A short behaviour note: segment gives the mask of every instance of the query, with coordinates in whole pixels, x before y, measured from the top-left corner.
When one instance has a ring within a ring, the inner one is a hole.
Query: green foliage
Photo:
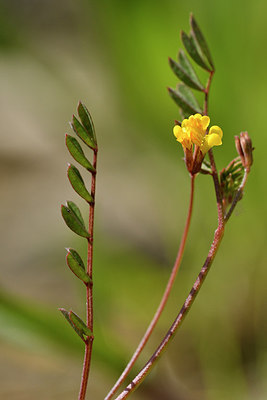
[[[82,139],[84,143],[88,145],[89,147],[93,149],[95,146],[94,142],[85,129],[75,116],[73,115],[72,123],[71,125],[74,131],[80,139]]]
[[[210,52],[206,41],[193,15],[194,14],[191,14],[190,19],[190,23],[192,28],[193,36],[200,49],[202,53],[201,57],[203,60],[203,55],[206,56],[207,59],[212,69],[213,70],[214,70],[214,66]]]
[[[73,136],[66,134],[66,145],[70,153],[77,162],[89,171],[95,173],[95,169],[94,168],[86,157],[79,143]]]
[[[79,316],[71,310],[69,312],[63,308],[59,308],[59,310],[69,323],[74,330],[83,341],[88,337],[92,337],[92,333],[90,330]]]
[[[82,259],[77,252],[73,249],[68,248],[67,251],[66,261],[68,266],[75,275],[85,283],[89,283],[90,282],[90,278],[86,272],[84,264]]]
[[[182,84],[178,86],[177,90],[171,89],[173,88],[168,88],[170,96],[182,110],[183,114],[184,115],[188,116],[189,115],[198,113],[202,113],[201,109],[189,88]]]
[[[74,165],[70,164],[69,163],[68,172],[68,177],[71,184],[74,190],[84,199],[89,203],[93,202],[93,199],[91,195],[86,188],[82,177],[79,171]]]
[[[69,315],[71,321],[74,325],[84,336],[90,337],[92,336],[92,332],[91,331],[86,325],[83,321],[77,314],[70,310]]]
[[[191,79],[190,75],[188,75],[181,65],[172,59],[170,58],[169,60],[170,66],[173,71],[177,77],[187,84],[188,86],[198,90],[202,90],[201,86],[195,83],[195,81]]]
[[[194,88],[202,91],[206,90],[202,84],[199,79],[186,55],[182,49],[180,49],[178,55],[178,59],[181,65],[187,74],[190,78],[193,83],[194,81],[194,83],[196,87]]]
[[[187,35],[183,30],[181,33],[181,39],[184,45],[184,46],[191,57],[199,66],[210,72],[210,68],[205,61],[201,55],[201,54],[198,49],[197,44],[193,36],[189,35]]]
[[[87,135],[88,135],[88,139],[84,141],[91,147],[91,148],[96,149],[97,147],[97,141],[93,122],[92,118],[88,110],[84,104],[80,102],[79,101],[78,108],[78,114],[80,118]],[[92,142],[92,146],[87,143]]]
[[[63,308],[59,308],[59,310],[66,319],[71,326],[81,339],[84,341],[84,338],[83,333],[80,329],[79,330],[76,326],[72,321],[70,318],[69,312]]]
[[[183,83],[179,85],[177,89],[167,88],[171,97],[179,107],[181,115],[184,119],[190,115],[198,113],[203,114],[203,111],[199,105],[197,100],[190,89],[194,89],[205,93],[206,90],[197,75],[191,63],[181,48],[178,54],[178,63],[169,57],[170,67],[175,74]],[[207,44],[203,35],[192,14],[190,17],[191,32],[188,36],[184,31],[181,31],[181,39],[190,57],[202,68],[210,73],[215,70]]]
[[[68,227],[74,232],[80,236],[87,238],[91,237],[90,236],[88,231],[87,231],[82,217],[80,211],[76,205],[72,202],[67,202],[67,206],[62,205],[61,208],[61,212],[64,220]]]

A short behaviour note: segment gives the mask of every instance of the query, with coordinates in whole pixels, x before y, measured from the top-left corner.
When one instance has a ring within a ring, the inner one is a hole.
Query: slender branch
[[[105,398],[105,400],[110,400],[125,380],[136,361],[145,346],[153,331],[163,311],[170,294],[172,288],[182,259],[187,238],[192,215],[193,206],[194,190],[194,185],[195,175],[191,176],[191,185],[190,198],[188,212],[185,226],[179,249],[177,255],[174,265],[161,300],[152,320],[151,321],[145,333],[133,355],[131,359],[117,381],[108,394]]]
[[[224,226],[218,227],[215,232],[213,241],[210,248],[208,255],[204,264],[189,294],[180,311],[166,335],[161,343],[157,349],[149,360],[137,375],[126,388],[115,400],[119,400],[126,399],[142,382],[149,373],[161,356],[166,349],[171,340],[175,335],[179,327],[183,321],[194,301],[204,281],[211,266],[220,244],[223,237],[224,231]]]
[[[234,210],[238,202],[242,197],[244,189],[245,186],[247,181],[249,170],[247,169],[245,169],[245,173],[244,174],[243,179],[237,191],[230,208],[225,217],[224,218],[225,223],[228,221]]]
[[[90,236],[88,240],[87,271],[92,283],[93,254],[93,238],[94,220],[95,200],[96,178],[96,173],[92,173],[91,188],[91,195],[94,201],[90,203],[89,216],[89,227],[88,229]],[[85,351],[83,367],[80,389],[79,396],[78,400],[84,400],[85,398],[87,387],[90,368],[93,342],[94,337],[92,336],[87,338],[85,342]],[[91,282],[86,285],[86,319],[88,328],[93,332],[93,287]],[[97,163],[97,149],[95,149],[94,152],[93,166],[96,171]]]

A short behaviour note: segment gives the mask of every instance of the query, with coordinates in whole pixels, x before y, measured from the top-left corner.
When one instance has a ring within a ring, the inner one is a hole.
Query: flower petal
[[[177,140],[179,141],[183,140],[184,134],[182,129],[179,125],[175,125],[173,129],[173,133]]]
[[[187,126],[189,121],[188,119],[184,119],[182,122],[182,126],[181,124],[182,128],[183,128]]]
[[[221,137],[222,139],[223,133],[220,127],[218,126],[212,126],[209,130],[209,134],[215,134],[219,135],[220,139]]]
[[[215,133],[210,133],[206,136],[206,140],[209,148],[214,147],[212,146],[217,146],[222,144],[221,136],[219,134]]]
[[[210,118],[207,116],[202,116],[201,121],[202,126],[205,131],[209,125],[210,121]]]

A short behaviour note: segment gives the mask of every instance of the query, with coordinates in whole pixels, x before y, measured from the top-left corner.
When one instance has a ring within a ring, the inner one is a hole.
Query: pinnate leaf
[[[61,212],[64,220],[68,227],[74,232],[80,236],[87,238],[91,237],[90,236],[89,232],[86,230],[83,219],[81,215],[80,211],[76,205],[72,202],[67,202],[67,206],[63,205],[61,207]]]
[[[81,121],[89,136],[93,142],[95,146],[97,146],[97,142],[96,137],[94,126],[92,118],[88,110],[85,105],[81,102],[79,102],[78,107],[78,113]]]
[[[89,337],[92,336],[92,332],[91,331],[86,325],[83,321],[77,314],[72,311],[70,311],[69,314],[70,319],[74,325],[75,325],[77,329],[81,331],[84,335]]]
[[[82,259],[78,253],[73,249],[67,249],[68,253],[67,252],[66,260],[67,264],[73,273],[80,279],[85,283],[89,283],[91,279],[90,278],[89,276],[86,272],[84,264]]]
[[[73,130],[81,140],[82,138],[83,142],[91,148],[93,149],[97,146],[96,145],[92,136],[89,136],[88,132],[75,116],[74,114],[73,117],[71,125]]]
[[[180,49],[178,55],[178,60],[180,63],[180,64],[186,73],[194,83],[197,87],[198,90],[204,91],[205,89],[204,87],[197,76],[194,69],[183,50]]]
[[[211,72],[211,68],[208,66],[203,57],[200,53],[197,46],[198,46],[194,37],[190,35],[189,37],[183,30],[181,33],[181,38],[184,45],[187,51],[193,60],[200,66],[206,70],[210,72]]]
[[[91,195],[86,188],[82,177],[78,169],[73,165],[69,164],[68,171],[68,177],[71,184],[74,190],[83,198],[88,202],[91,203],[93,202],[93,199]]]
[[[190,17],[190,22],[195,40],[196,40],[201,51],[206,57],[209,63],[212,68],[212,70],[214,70],[214,66],[210,52],[206,41],[194,17],[192,13]]]
[[[169,58],[169,63],[172,70],[178,78],[184,82],[188,86],[198,90],[203,90],[203,88],[194,82],[181,65],[175,61],[173,59]]]
[[[202,110],[196,98],[193,93],[188,86],[185,85],[181,83],[179,83],[177,87],[178,91],[187,101],[197,112],[201,114],[202,112]]]
[[[74,325],[69,316],[69,315],[68,311],[63,308],[59,308],[59,310],[66,319],[71,326],[74,330],[80,337],[84,342],[84,337],[82,331],[81,331]]]
[[[171,97],[175,102],[181,109],[183,111],[182,115],[185,116],[202,112],[194,97],[192,98],[189,94],[190,92],[193,97],[192,91],[191,93],[189,87],[188,89],[189,93],[185,90],[181,90],[181,85],[180,84],[177,90],[171,89],[173,88],[168,88],[169,93]],[[185,84],[183,86],[186,88]]]
[[[83,151],[79,143],[73,136],[66,134],[66,145],[70,153],[77,162],[91,172],[95,173],[96,172],[94,167],[93,167],[89,161],[85,156]]]
[[[79,220],[82,225],[85,226],[83,218],[80,210],[77,205],[73,202],[71,201],[67,201],[67,205]]]

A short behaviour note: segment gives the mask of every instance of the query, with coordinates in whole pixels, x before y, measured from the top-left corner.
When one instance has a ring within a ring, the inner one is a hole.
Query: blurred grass
[[[82,247],[81,242],[68,232],[60,218],[59,204],[67,199],[79,201],[67,183],[65,167],[69,157],[64,147],[64,132],[79,99],[86,103],[94,118],[100,146],[96,225],[95,280],[96,337],[94,351],[94,368],[91,391],[95,398],[103,398],[141,337],[158,302],[174,258],[184,223],[189,185],[180,150],[171,133],[173,122],[178,116],[177,108],[168,97],[166,87],[177,84],[167,62],[168,56],[175,57],[181,44],[179,30],[188,30],[189,11],[193,11],[208,40],[215,63],[216,71],[211,93],[210,112],[212,123],[220,125],[224,132],[224,144],[214,152],[220,169],[236,155],[232,136],[247,128],[255,146],[255,160],[244,198],[228,225],[224,240],[213,268],[191,312],[171,348],[143,388],[132,396],[137,399],[264,399],[267,393],[266,380],[267,359],[266,344],[266,230],[265,125],[267,55],[264,51],[267,33],[265,19],[266,4],[262,0],[213,3],[209,0],[181,2],[123,1],[99,2],[84,0],[51,1],[2,1],[0,7],[1,150],[1,253],[2,267],[0,309],[1,326],[0,330],[1,350],[6,367],[1,373],[0,397],[18,400],[44,397],[45,389],[50,385],[49,398],[75,398],[79,382],[82,348],[69,327],[57,312],[57,307],[73,308],[82,316],[84,295],[80,284],[64,266],[64,246]],[[182,304],[208,250],[216,223],[216,213],[212,183],[201,175],[197,180],[193,223],[180,274],[166,312],[143,358],[149,355]],[[47,362],[46,371],[37,359]]]

